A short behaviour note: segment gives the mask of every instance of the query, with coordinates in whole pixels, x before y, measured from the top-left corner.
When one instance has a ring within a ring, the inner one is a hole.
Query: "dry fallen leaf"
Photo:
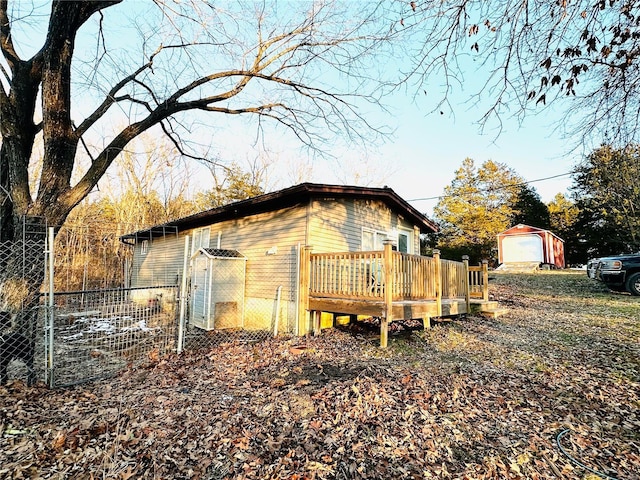
[[[16,478],[54,478],[62,473],[71,480],[92,478],[151,479],[157,478],[332,479],[444,478],[481,480],[503,478],[583,480],[585,474],[558,449],[556,436],[568,428],[561,444],[585,464],[616,478],[636,478],[640,469],[638,430],[640,352],[637,298],[598,292],[597,285],[582,276],[563,275],[497,275],[490,285],[491,293],[510,313],[496,319],[469,317],[435,325],[430,331],[391,336],[386,352],[377,347],[376,336],[364,328],[352,334],[334,329],[305,340],[305,355],[290,355],[291,342],[278,338],[251,345],[230,343],[212,349],[156,359],[153,368],[125,370],[116,378],[68,389],[50,390],[14,382],[0,388],[0,478],[11,474]]]

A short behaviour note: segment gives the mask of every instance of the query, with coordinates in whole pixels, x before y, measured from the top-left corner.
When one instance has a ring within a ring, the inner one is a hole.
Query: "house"
[[[239,255],[243,259],[244,291],[240,297],[244,305],[235,305],[230,301],[207,307],[210,312],[243,312],[241,321],[234,322],[247,330],[271,330],[302,335],[314,329],[314,315],[308,312],[327,311],[351,314],[363,313],[391,318],[391,297],[385,301],[385,292],[391,296],[392,286],[383,276],[392,270],[390,252],[406,257],[394,257],[399,262],[393,278],[402,284],[402,300],[419,300],[427,297],[432,305],[441,293],[436,293],[434,276],[439,266],[425,264],[432,257],[420,257],[420,235],[437,231],[437,226],[388,187],[380,188],[303,183],[292,187],[229,204],[121,237],[122,241],[134,247],[130,287],[180,284],[183,271],[188,271],[192,294],[191,315],[197,310],[194,298],[214,298],[206,289],[222,290],[230,287],[224,273],[216,274],[220,281],[205,280],[206,274],[194,267],[194,261],[208,262],[215,257],[220,272],[224,272],[225,252],[230,252],[236,266]],[[452,262],[459,271],[446,282],[444,296],[460,297],[464,274],[459,268],[462,262]],[[218,329],[222,323],[213,319],[197,320],[207,328]],[[426,311],[417,312],[405,304],[401,310],[409,315],[434,316]],[[393,299],[400,300],[400,290],[396,289]],[[237,287],[237,273],[234,282]]]
[[[505,266],[512,264],[522,264],[527,263],[546,266],[554,268],[565,268],[564,251],[564,241],[552,232],[548,230],[522,224],[519,224],[497,235],[499,263]]]

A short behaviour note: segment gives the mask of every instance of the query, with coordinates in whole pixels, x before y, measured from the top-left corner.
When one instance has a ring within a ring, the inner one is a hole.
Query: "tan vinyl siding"
[[[136,243],[132,270],[131,287],[167,285],[175,285],[179,284],[183,267],[184,241],[183,236],[173,235],[153,238],[147,242],[147,254],[141,254],[142,241]]]
[[[211,246],[217,246],[218,237],[220,233],[220,248],[236,250],[247,257],[245,318],[244,325],[246,329],[260,329],[271,328],[274,317],[278,288],[281,287],[280,320],[280,329],[291,331],[294,327],[296,310],[295,306],[297,281],[297,249],[299,244],[304,245],[306,228],[306,206],[300,206],[219,223],[211,226]]]
[[[281,287],[280,326],[283,331],[292,331],[295,323],[295,303],[297,296],[297,249],[299,244],[304,245],[306,233],[306,206],[299,206],[209,225],[209,247],[218,248],[218,237],[222,249],[236,250],[247,258],[245,319],[244,327],[248,329],[266,329],[271,328],[274,317],[278,287]],[[149,243],[147,255],[141,255],[139,241],[136,247],[133,270],[132,286],[151,285],[158,285],[163,282],[175,283],[182,269],[184,257],[184,237],[193,235],[196,229],[183,232],[177,237],[155,239]]]
[[[420,231],[418,227],[414,227],[413,229],[414,233],[414,254],[419,255],[421,254],[420,237]]]
[[[310,224],[310,238],[309,242],[313,247],[313,252],[320,253],[362,250],[362,228],[384,232],[388,232],[402,228],[413,232],[412,244],[414,253],[419,252],[419,229],[390,210],[383,202],[367,200],[338,199],[334,200],[317,200],[312,202]]]
[[[211,245],[217,245],[218,232],[220,232],[221,248],[237,250],[249,259],[247,268],[248,278],[262,279],[261,281],[248,283],[248,295],[269,296],[274,295],[273,285],[280,285],[289,286],[291,279],[291,272],[290,257],[296,254],[297,244],[304,244],[305,238],[305,227],[306,209],[302,206],[273,212],[266,213],[231,221],[225,222],[211,226]]]

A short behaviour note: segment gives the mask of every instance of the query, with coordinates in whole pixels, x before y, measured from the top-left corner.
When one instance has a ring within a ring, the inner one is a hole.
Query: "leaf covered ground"
[[[389,349],[381,351],[374,336],[326,329],[320,337],[276,339],[254,344],[226,344],[214,349],[165,358],[150,358],[148,364],[126,370],[116,378],[63,390],[29,387],[16,380],[0,390],[0,478],[17,479],[352,479],[437,478],[466,479],[555,479],[640,478],[640,299],[608,292],[582,274],[540,274],[532,275],[495,275],[489,291],[510,313],[494,320],[474,316],[436,324],[431,330],[392,338]],[[292,347],[302,344],[307,348],[295,352]]]

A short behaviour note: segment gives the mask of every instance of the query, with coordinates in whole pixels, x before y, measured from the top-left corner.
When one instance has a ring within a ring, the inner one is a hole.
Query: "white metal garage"
[[[528,235],[511,236],[503,239],[503,263],[528,262],[544,262],[543,245],[543,241],[540,236],[532,234],[526,234]]]
[[[522,224],[519,224],[497,235],[498,245],[498,262],[503,265],[534,264],[544,265],[553,268],[565,268],[564,253],[564,243],[562,239],[548,230]]]

